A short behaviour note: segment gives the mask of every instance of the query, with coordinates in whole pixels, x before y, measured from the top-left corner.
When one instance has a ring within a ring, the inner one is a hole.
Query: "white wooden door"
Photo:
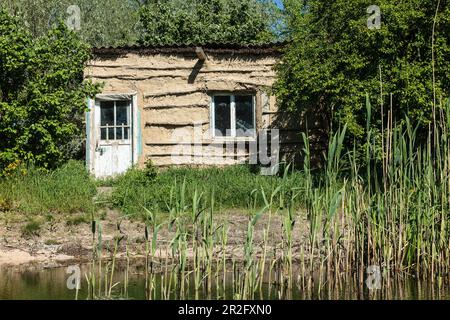
[[[131,100],[102,101],[96,100],[95,105],[95,134],[96,140],[95,151],[94,168],[95,176],[99,178],[106,177],[111,177],[123,173],[133,165],[133,152],[132,147],[133,133]]]

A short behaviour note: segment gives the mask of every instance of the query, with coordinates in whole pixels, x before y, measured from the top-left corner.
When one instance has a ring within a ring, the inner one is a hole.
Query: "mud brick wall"
[[[180,144],[180,140],[174,141],[174,134],[182,132],[185,154],[174,161],[181,165],[228,165],[247,161],[249,156],[248,149],[230,148],[226,149],[223,143],[216,141],[208,134],[210,127],[212,96],[216,93],[250,93],[255,95],[256,105],[256,125],[258,129],[267,128],[276,128],[280,129],[282,155],[284,150],[294,150],[286,153],[293,158],[299,149],[298,144],[301,140],[300,133],[301,121],[288,116],[286,121],[279,115],[275,97],[271,93],[271,89],[276,79],[275,67],[280,56],[280,51],[269,49],[204,49],[208,59],[204,61],[199,60],[194,48],[167,48],[163,50],[107,49],[94,50],[94,58],[86,68],[85,78],[104,83],[102,94],[111,94],[135,92],[140,113],[141,128],[142,152],[138,162],[142,166],[149,158],[155,166],[168,166],[174,164],[173,147]],[[197,137],[201,135],[202,139],[194,144],[192,139],[195,129]],[[193,162],[189,155],[197,156],[204,155]]]

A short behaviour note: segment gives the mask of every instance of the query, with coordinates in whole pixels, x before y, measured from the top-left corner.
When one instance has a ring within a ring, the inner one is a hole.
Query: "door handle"
[[[96,145],[95,152],[100,152],[100,155],[103,155],[104,151],[104,148],[100,147],[99,148],[98,142],[97,140]]]

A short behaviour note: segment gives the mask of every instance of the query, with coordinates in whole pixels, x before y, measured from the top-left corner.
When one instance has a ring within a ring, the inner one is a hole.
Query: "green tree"
[[[43,37],[35,39],[17,18],[13,18],[4,11],[0,11],[0,170],[10,164],[18,160],[33,164],[43,168],[53,168],[73,156],[68,147],[73,140],[81,135],[84,127],[82,121],[86,105],[86,97],[95,95],[99,91],[99,86],[83,80],[84,67],[90,56],[89,46],[80,40],[77,34],[68,30],[62,22]]]
[[[375,1],[381,10],[381,29],[368,29],[368,7],[375,3],[370,0],[333,0],[329,1],[311,0],[285,0],[287,25],[292,42],[278,68],[279,80],[275,86],[277,94],[283,108],[290,110],[321,110],[336,125],[342,126],[346,123],[351,134],[351,140],[363,138],[366,125],[365,97],[368,93],[373,104],[372,117],[372,124],[379,133],[381,125],[381,104],[383,107],[385,121],[392,101],[394,120],[400,122],[407,116],[425,129],[433,118],[434,96],[438,102],[450,92],[450,4],[449,0],[417,0],[401,1],[383,0]],[[433,63],[435,79],[433,81]]]
[[[147,45],[194,43],[221,42],[255,44],[274,40],[277,36],[277,26],[279,22],[279,11],[273,1],[266,0],[165,0],[150,0],[140,9],[140,18],[143,30],[140,42]]]
[[[61,19],[65,21],[71,16],[70,9],[68,13],[69,6],[76,5],[80,8],[80,30],[76,31],[80,34],[81,38],[93,46],[118,46],[136,43],[139,36],[139,19],[138,10],[141,5],[140,0],[1,0],[0,7],[6,9],[9,13],[21,18],[27,26],[33,36],[37,37],[45,35]]]

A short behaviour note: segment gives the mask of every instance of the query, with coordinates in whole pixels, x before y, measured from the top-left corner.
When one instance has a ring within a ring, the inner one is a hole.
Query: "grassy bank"
[[[292,192],[303,187],[304,179],[303,173],[291,170],[290,167],[276,176],[263,176],[251,167],[246,165],[239,165],[222,168],[205,168],[201,169],[183,168],[168,169],[155,174],[152,168],[143,171],[137,170],[132,170],[112,183],[115,188],[112,197],[114,205],[126,214],[134,215],[144,213],[143,208],[160,212],[168,212],[176,205],[188,210],[192,207],[191,200],[195,193],[202,196],[202,201],[209,201],[214,193],[215,208],[219,211],[223,209],[244,209],[255,205],[262,208],[265,204],[261,191],[268,195],[273,193],[275,189],[281,187],[285,190]]]
[[[94,207],[92,199],[96,192],[95,183],[86,171],[83,162],[71,161],[58,169],[48,173],[35,168],[20,168],[6,177],[0,178],[0,212],[12,212],[22,214],[25,216],[44,215],[87,213],[91,213]]]

